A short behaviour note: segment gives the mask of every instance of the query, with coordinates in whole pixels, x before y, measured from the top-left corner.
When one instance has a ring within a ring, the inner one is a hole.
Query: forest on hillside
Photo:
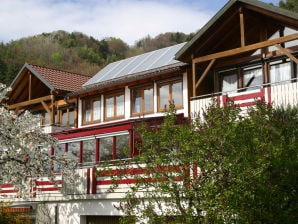
[[[61,30],[49,33],[44,33],[30,37],[23,38],[6,44],[0,42],[0,83],[10,84],[21,68],[26,63],[33,64],[67,71],[92,76],[98,72],[103,67],[109,63],[122,59],[158,49],[187,41],[194,35],[177,32],[173,33],[170,32],[158,35],[154,38],[148,36],[139,40],[132,46],[130,46],[120,39],[112,37],[98,40],[79,32],[74,32],[70,33]]]

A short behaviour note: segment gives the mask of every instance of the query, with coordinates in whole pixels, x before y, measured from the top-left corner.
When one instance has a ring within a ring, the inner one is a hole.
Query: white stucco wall
[[[122,214],[113,206],[117,205],[117,201],[112,199],[102,199],[100,200],[84,200],[78,201],[78,200],[67,202],[61,202],[49,203],[41,204],[37,205],[37,224],[42,224],[46,223],[51,224],[86,224],[86,216],[118,216]],[[57,220],[57,223],[54,221]]]

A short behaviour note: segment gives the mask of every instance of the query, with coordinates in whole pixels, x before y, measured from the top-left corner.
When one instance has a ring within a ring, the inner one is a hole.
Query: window
[[[59,146],[55,147],[54,152],[54,156],[59,156],[59,157],[63,156],[63,155],[65,152],[65,144],[59,144],[57,145]],[[61,164],[55,161],[54,162],[53,167],[53,171],[56,172],[60,172],[61,170]]]
[[[183,104],[183,96],[182,91],[183,93],[182,81],[180,80],[174,80],[176,81],[171,81],[164,83],[160,83],[158,87],[159,106],[158,104],[159,111],[162,111],[168,108],[169,104],[170,103],[174,103],[176,108],[182,108]]]
[[[105,96],[105,119],[109,120],[112,119],[116,119],[124,117],[124,93],[116,93],[118,94],[113,94]]]
[[[70,142],[72,143],[68,143],[68,157],[71,159],[75,161],[80,162],[80,142]]]
[[[53,155],[62,155],[65,153],[67,154],[68,158],[78,163],[80,163],[84,166],[90,166],[100,161],[106,161],[117,160],[131,157],[130,156],[130,136],[128,132],[123,133],[119,133],[114,136],[110,136],[97,138],[91,138],[78,141],[71,142],[60,144],[53,150]],[[51,164],[54,165],[54,170],[60,170],[57,164]]]
[[[146,87],[142,87],[133,89],[132,92],[132,114],[142,114],[149,113],[153,112],[153,86],[148,86]]]
[[[273,83],[281,82],[292,79],[291,78],[291,64],[290,62],[282,63],[282,61],[278,61],[271,64],[270,69],[270,82]]]
[[[123,159],[129,157],[129,135],[120,135],[115,137],[116,139],[116,153],[115,158],[118,159]]]
[[[222,92],[227,92],[236,91],[237,89],[237,74],[235,70],[235,73],[224,75],[226,74],[223,74],[222,79]]]
[[[243,74],[243,87],[246,88],[255,89],[260,87],[263,83],[262,72],[262,68],[260,67],[256,67],[258,68],[254,68],[244,69]]]
[[[95,97],[97,98],[85,99],[83,101],[83,123],[88,123],[101,120],[100,119],[100,114],[101,104],[100,97]]]
[[[95,161],[95,139],[91,139],[93,140],[87,140],[83,141],[82,147],[83,145],[82,154],[82,163],[87,164],[93,164]]]
[[[123,159],[129,157],[129,136],[128,134],[126,135],[121,135],[110,137],[100,138],[99,145],[100,143],[100,153],[99,151],[100,157],[100,161]]]
[[[113,159],[112,154],[113,156],[113,137],[107,137],[105,138],[101,138],[100,141],[100,161],[112,160]]]

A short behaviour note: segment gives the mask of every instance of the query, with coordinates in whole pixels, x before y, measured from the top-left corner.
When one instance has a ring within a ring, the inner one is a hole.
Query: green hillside
[[[97,72],[108,63],[146,52],[169,46],[189,40],[193,34],[188,35],[181,33],[167,33],[161,34],[153,38],[149,36],[137,41],[134,46],[130,46],[120,39],[113,37],[97,40],[82,33],[78,32],[69,33],[65,31],[57,31],[50,33],[44,33],[34,36],[24,38],[4,44],[0,43],[0,82],[9,85],[24,64],[25,62],[42,66],[93,76]]]

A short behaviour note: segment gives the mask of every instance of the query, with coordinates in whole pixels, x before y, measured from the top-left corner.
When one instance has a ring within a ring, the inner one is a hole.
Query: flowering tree
[[[9,111],[4,105],[0,105],[0,183],[9,183],[14,184],[19,193],[19,195],[24,196],[29,193],[29,184],[33,185],[31,179],[46,176],[53,181],[55,176],[53,171],[51,168],[54,164],[58,164],[62,169],[62,173],[70,172],[75,165],[73,161],[72,161],[64,155],[51,156],[49,153],[50,147],[56,145],[56,140],[51,136],[44,133],[40,127],[36,125],[38,122],[38,118],[27,111],[18,116],[14,111]],[[9,89],[0,83],[0,103]],[[71,178],[74,175],[64,175]]]

